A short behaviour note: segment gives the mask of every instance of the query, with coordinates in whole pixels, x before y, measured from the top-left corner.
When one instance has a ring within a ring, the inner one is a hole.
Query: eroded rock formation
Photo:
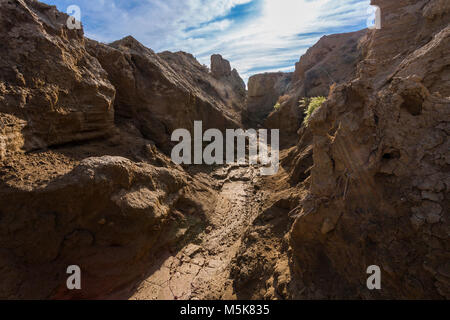
[[[284,95],[288,90],[292,77],[292,73],[286,73],[278,72],[276,73],[267,73],[254,75],[249,78],[248,85],[247,112],[247,117],[249,120],[250,124],[262,123],[262,122],[274,109],[274,107],[280,96]]]
[[[29,190],[12,186],[3,186],[0,195],[2,219],[0,226],[1,265],[2,279],[9,279],[1,284],[0,296],[11,298],[34,298],[38,297],[69,298],[94,298],[110,293],[133,280],[151,266],[148,259],[159,248],[174,244],[198,224],[208,222],[203,209],[206,203],[214,198],[214,194],[205,190],[205,202],[200,203],[200,193],[192,197],[196,188],[184,173],[175,169],[158,168],[146,163],[136,163],[121,157],[104,156],[97,158],[87,158],[67,174],[45,185]],[[78,265],[83,270],[82,289],[79,293],[68,291],[65,282],[66,276],[65,269],[70,265]],[[184,218],[182,212],[189,217]]]
[[[215,54],[211,56],[211,73],[213,77],[217,79],[230,84],[234,90],[239,96],[241,99],[245,98],[246,92],[246,87],[245,83],[240,76],[236,69],[232,69],[229,61],[225,59],[219,54]]]
[[[116,121],[132,122],[145,137],[152,140],[165,151],[169,151],[171,146],[170,137],[172,132],[179,128],[193,130],[194,119],[203,121],[205,128],[216,128],[220,129],[240,127],[244,99],[240,94],[235,92],[233,85],[226,81],[220,81],[211,76],[206,68],[199,63],[192,55],[181,52],[175,53],[165,52],[158,54],[145,47],[131,36],[107,45],[96,42],[92,40],[87,40],[89,53],[97,58],[108,73],[108,77],[117,91],[115,106]]]
[[[312,284],[325,295],[334,294],[340,296],[351,294],[359,297],[408,298],[449,298],[448,250],[449,224],[449,147],[450,101],[448,95],[449,79],[449,7],[440,1],[372,1],[381,7],[383,29],[369,32],[364,45],[365,58],[358,68],[358,78],[336,88],[327,101],[312,117],[310,126],[313,135],[314,165],[311,171],[310,197],[306,198],[292,229],[293,258],[307,283]],[[369,293],[361,284],[365,277],[364,270],[373,263],[383,269],[383,290]],[[443,14],[430,14],[442,9]],[[320,254],[311,255],[312,248]]]
[[[360,50],[358,47],[360,39],[366,34],[367,30],[347,33],[328,35],[323,37],[303,55],[298,63],[296,63],[292,81],[297,92],[303,97],[328,96],[330,85],[340,83],[354,79],[356,72],[356,67],[360,59]]]
[[[0,154],[10,150],[31,150],[53,145],[102,137],[109,134],[113,126],[113,105],[115,90],[108,80],[107,75],[97,60],[88,54],[85,47],[85,41],[82,30],[69,30],[66,26],[67,15],[58,12],[55,7],[51,7],[36,1],[13,1],[1,0],[0,5],[2,9],[0,13],[0,26],[2,31],[0,35],[1,48],[0,75],[0,132],[2,136],[0,144]]]
[[[210,186],[176,166],[155,146],[168,149],[168,137],[175,128],[191,128],[194,120],[206,120],[205,124],[215,128],[231,128],[239,126],[243,97],[228,83],[215,79],[190,54],[165,52],[158,55],[129,37],[107,46],[84,38],[82,29],[71,31],[65,26],[68,16],[47,5],[31,0],[1,1],[0,5],[1,45],[0,83],[0,297],[12,299],[37,298],[90,298],[103,297],[139,279],[152,267],[152,257],[161,251],[177,251],[210,224],[210,214],[214,209],[217,193]],[[82,292],[68,291],[66,285],[66,266],[75,264],[83,270]]]

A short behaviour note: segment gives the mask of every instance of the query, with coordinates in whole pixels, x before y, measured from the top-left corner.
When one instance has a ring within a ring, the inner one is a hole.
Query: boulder
[[[180,170],[173,168],[158,168],[145,163],[135,163],[123,157],[105,156],[84,160],[70,172],[43,186],[33,188],[4,185],[0,188],[1,217],[0,224],[0,270],[0,295],[1,299],[86,298],[103,297],[138,279],[140,275],[151,267],[151,256],[160,248],[173,245],[185,235],[193,236],[192,231],[208,221],[205,210],[215,197],[214,192],[200,185],[195,181],[188,182],[188,176]],[[69,291],[66,286],[66,270],[69,265],[76,265],[81,268],[82,290]],[[196,213],[183,216],[189,210]],[[185,231],[180,233],[181,225]]]

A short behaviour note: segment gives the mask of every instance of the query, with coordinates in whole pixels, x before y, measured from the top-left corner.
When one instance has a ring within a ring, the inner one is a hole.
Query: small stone
[[[439,266],[438,271],[439,274],[445,277],[450,278],[450,263],[446,263],[446,264]]]
[[[220,260],[214,259],[216,260],[210,260],[208,264],[208,267],[213,268],[218,268],[223,265],[223,262]]]
[[[424,224],[425,220],[423,216],[421,214],[415,213],[415,215],[414,213],[410,219],[411,223],[416,230],[418,229]]]
[[[427,191],[422,191],[422,198],[424,199],[433,201],[438,202],[443,200],[443,195],[440,193],[435,193]]]
[[[431,224],[433,224],[439,222],[441,218],[442,208],[439,204],[431,201],[425,200],[420,207],[413,207],[411,210],[413,214],[420,218],[425,217],[427,222]]]
[[[441,217],[441,215],[434,212],[431,212],[427,214],[427,222],[430,224],[434,224],[439,222]]]
[[[194,244],[189,244],[184,251],[184,254],[189,257],[193,257],[196,253],[200,252],[203,249],[199,246]]]
[[[326,218],[323,223],[321,230],[322,234],[326,234],[330,232],[335,229],[335,224],[330,220],[332,219]]]
[[[196,258],[195,258],[191,260],[191,264],[192,263],[198,266],[203,267],[205,263],[205,259],[200,257]]]
[[[441,181],[441,177],[438,175],[434,175],[427,178],[423,181],[418,184],[418,188],[423,191],[434,191],[438,192],[442,191],[445,187],[443,182]]]
[[[103,225],[107,224],[106,223],[106,219],[104,218],[100,219],[98,222],[98,224]]]

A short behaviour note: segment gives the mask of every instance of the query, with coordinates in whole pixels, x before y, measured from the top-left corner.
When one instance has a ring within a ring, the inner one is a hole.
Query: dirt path
[[[143,299],[150,300],[163,299],[167,300],[180,299],[193,299],[232,298],[232,290],[229,278],[229,266],[240,245],[242,236],[259,211],[261,203],[260,195],[255,188],[255,183],[259,177],[259,169],[254,167],[227,166],[213,172],[212,177],[217,180],[218,186],[222,185],[218,201],[211,219],[211,226],[199,235],[197,244],[189,244],[175,255],[166,254],[156,263],[159,267],[144,281],[140,285],[130,299]]]

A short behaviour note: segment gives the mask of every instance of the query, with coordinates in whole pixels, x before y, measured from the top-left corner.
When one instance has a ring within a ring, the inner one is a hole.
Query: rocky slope
[[[348,81],[355,77],[356,71],[356,67],[361,58],[361,52],[359,46],[360,39],[366,34],[367,30],[347,33],[328,35],[323,37],[303,55],[298,63],[296,63],[292,81],[296,91],[302,96],[306,97],[323,96],[328,96],[330,85]]]
[[[300,139],[296,147],[284,153],[283,167],[286,171],[270,179],[275,192],[260,217],[264,219],[268,213],[280,212],[280,217],[263,226],[254,224],[243,243],[253,241],[253,246],[242,245],[236,266],[236,283],[242,287],[252,286],[246,298],[383,298],[448,299],[450,295],[449,234],[449,127],[450,123],[449,70],[449,13],[450,7],[446,1],[386,1],[371,1],[382,8],[382,30],[370,30],[362,44],[363,59],[359,65],[356,79],[337,86],[330,94],[326,103],[313,114],[309,126],[299,131]],[[244,261],[252,261],[259,256],[268,257],[267,253],[259,248],[273,241],[279,244],[281,254],[285,259],[255,263],[245,272],[237,267]],[[366,288],[367,268],[371,265],[380,266],[382,274],[382,289],[371,291]],[[293,223],[290,231],[280,235],[276,233],[282,214]]]
[[[181,52],[175,53],[165,52],[158,54],[147,48],[130,36],[108,45],[103,44],[87,39],[87,47],[90,54],[98,59],[103,67],[108,73],[108,77],[116,89],[115,109],[116,121],[132,122],[145,137],[154,141],[156,145],[166,151],[170,151],[171,147],[170,136],[173,131],[179,128],[193,129],[194,120],[202,120],[205,128],[235,128],[240,126],[244,100],[242,94],[235,92],[235,84],[228,80],[222,81],[218,80],[190,54]],[[233,73],[236,81],[240,77],[237,73]]]
[[[292,77],[292,73],[285,73],[279,72],[277,73],[267,73],[254,75],[249,78],[248,85],[248,95],[246,109],[247,118],[250,126],[260,124],[262,124],[263,120],[274,110],[274,106],[278,100],[280,96],[284,95],[288,90]]]
[[[65,26],[67,16],[37,1],[10,1],[2,0],[0,4],[1,8],[0,19],[1,32],[0,37],[2,58],[0,62],[0,132],[2,136],[0,146],[3,155],[9,150],[32,150],[65,143],[96,138],[108,135],[113,127],[115,89],[108,80],[107,75],[97,60],[87,53],[82,31],[70,30]]]

